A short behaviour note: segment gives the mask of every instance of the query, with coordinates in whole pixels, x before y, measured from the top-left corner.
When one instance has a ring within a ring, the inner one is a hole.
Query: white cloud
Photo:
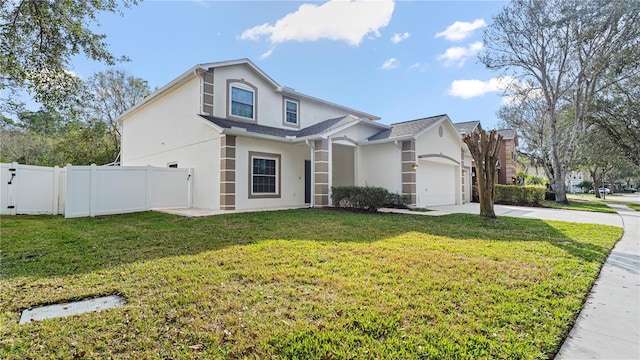
[[[272,44],[276,44],[291,41],[316,41],[322,39],[327,39],[337,41],[343,41],[353,46],[358,46],[367,35],[372,34],[376,37],[380,36],[379,30],[389,24],[395,5],[392,0],[374,1],[346,0],[331,0],[321,5],[309,4],[303,4],[294,12],[288,14],[273,24],[267,23],[253,27],[244,31],[241,35],[240,39],[257,40],[267,36]]]
[[[463,66],[467,59],[476,55],[484,46],[482,42],[478,41],[471,44],[467,47],[452,47],[447,49],[445,53],[438,56],[438,60],[445,60],[445,66],[449,66],[455,64],[459,66]]]
[[[477,19],[471,23],[456,21],[451,25],[447,27],[443,32],[436,33],[435,37],[445,37],[446,40],[453,41],[459,41],[463,40],[472,34],[475,30],[486,26],[484,19]]]
[[[391,40],[394,44],[396,44],[410,37],[411,34],[407,32],[405,32],[401,34],[398,33],[394,34]]]
[[[427,63],[423,63],[417,62],[413,64],[412,64],[407,68],[411,70],[416,70],[422,73],[426,72],[429,66],[429,64]]]
[[[260,56],[259,59],[264,59],[268,57],[273,53],[274,49],[273,47],[271,48]]]
[[[398,67],[396,58],[389,58],[382,64],[381,69],[384,70],[388,70],[393,69]]]
[[[507,90],[509,88],[518,82],[515,78],[508,76],[500,77],[492,78],[487,81],[483,81],[475,79],[469,80],[454,80],[451,85],[447,93],[449,95],[465,99],[469,99],[474,97],[481,96],[487,93]]]

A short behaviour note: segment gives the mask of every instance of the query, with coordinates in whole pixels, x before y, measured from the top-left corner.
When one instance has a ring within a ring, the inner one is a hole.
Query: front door
[[[305,160],[305,203],[311,203],[311,161],[309,160]]]

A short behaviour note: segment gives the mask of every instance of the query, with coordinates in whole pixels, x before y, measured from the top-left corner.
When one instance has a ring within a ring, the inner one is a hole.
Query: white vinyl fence
[[[52,168],[14,164],[1,164],[0,175],[0,205],[2,214],[65,214],[66,218],[135,212],[158,208],[182,207],[187,208],[192,206],[191,186],[192,182],[192,169],[163,168],[147,166],[126,167],[76,166],[68,165],[64,168]]]
[[[49,167],[22,165],[15,163],[9,164],[3,162],[0,166],[0,214],[59,214],[64,213],[65,170],[58,167]]]

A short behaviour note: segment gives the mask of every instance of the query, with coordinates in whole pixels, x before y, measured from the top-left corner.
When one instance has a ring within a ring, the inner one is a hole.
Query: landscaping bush
[[[338,187],[332,187],[332,199],[334,206],[339,207],[347,208],[362,209],[371,212],[375,212],[380,208],[386,205],[390,200],[395,201],[399,199],[395,196],[401,196],[396,194],[390,194],[385,188],[379,187],[375,187],[343,186]]]
[[[524,205],[539,205],[545,198],[545,188],[541,186],[526,186],[504,185],[496,184],[496,190],[495,203]]]
[[[388,193],[386,202],[385,203],[384,207],[393,208],[407,208],[407,204],[409,199],[407,195],[405,195],[394,193]]]

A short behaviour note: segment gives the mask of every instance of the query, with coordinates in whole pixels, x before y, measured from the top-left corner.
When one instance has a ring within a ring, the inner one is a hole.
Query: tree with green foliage
[[[550,181],[559,203],[567,203],[565,183],[564,179],[571,166],[578,142],[587,126],[587,120],[599,95],[638,72],[638,57],[629,54],[638,54],[638,40],[640,36],[640,1],[596,0],[514,0],[504,7],[484,33],[485,48],[480,55],[480,59],[488,68],[510,76],[510,98],[516,103],[537,103],[543,105],[534,107],[540,113],[532,118],[545,123],[545,140],[549,147],[549,159],[553,173]],[[559,127],[567,127],[571,130],[563,134]]]
[[[76,110],[86,123],[92,124],[98,121],[103,122],[106,126],[106,131],[110,142],[109,148],[114,150],[116,157],[120,150],[121,127],[116,120],[120,115],[140,102],[152,92],[146,80],[128,75],[123,70],[117,70],[111,69],[106,71],[96,73],[85,82],[86,94],[84,101]],[[114,156],[110,161],[116,160]]]
[[[18,91],[25,90],[33,96],[34,100],[48,108],[60,108],[76,97],[82,91],[82,81],[72,72],[71,61],[73,57],[82,53],[89,59],[111,65],[127,58],[118,58],[107,49],[106,35],[95,33],[91,27],[97,23],[96,16],[103,11],[122,14],[121,6],[128,7],[132,4],[136,4],[139,0],[104,0],[96,1],[74,0],[16,0],[0,2],[0,90],[9,94],[3,101],[4,111],[8,107],[15,109],[19,106]]]
[[[482,129],[481,131],[468,134],[463,137],[463,141],[467,146],[475,162],[476,170],[476,176],[478,183],[478,190],[480,206],[480,216],[488,218],[496,218],[494,208],[495,186],[497,176],[497,165],[499,158],[499,153],[501,146],[503,137],[493,130],[488,133]]]

